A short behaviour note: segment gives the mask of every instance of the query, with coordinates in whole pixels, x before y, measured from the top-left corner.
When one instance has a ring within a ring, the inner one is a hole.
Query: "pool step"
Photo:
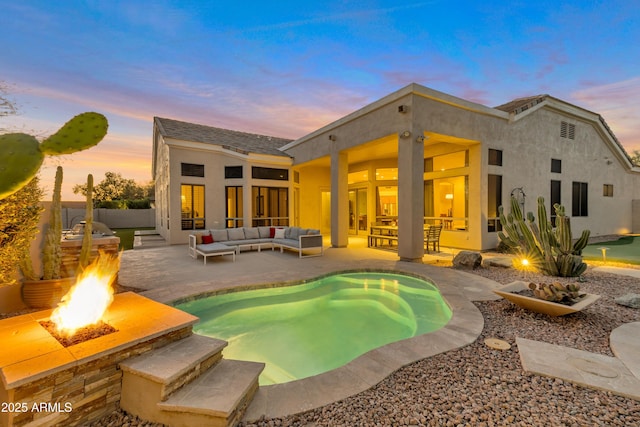
[[[199,426],[224,427],[237,425],[240,421],[253,397],[258,389],[258,378],[264,367],[262,363],[223,359],[220,363],[187,386],[157,405],[165,415],[163,419],[165,423],[170,420],[170,426],[182,426],[186,427]]]
[[[228,342],[194,334],[186,338],[140,356],[123,361],[119,366],[123,372],[122,383],[121,408],[144,419],[172,426],[190,426],[197,425],[226,426],[235,425],[240,419],[258,387],[258,377],[265,365],[260,363],[223,360],[222,353]]]

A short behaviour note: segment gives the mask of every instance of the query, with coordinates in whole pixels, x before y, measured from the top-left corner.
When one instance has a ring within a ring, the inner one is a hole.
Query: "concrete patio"
[[[502,285],[474,274],[442,267],[450,263],[454,251],[444,248],[441,253],[425,255],[422,264],[399,261],[396,253],[367,248],[365,239],[354,238],[348,248],[330,248],[327,241],[325,256],[299,259],[296,253],[266,250],[241,252],[234,263],[231,257],[214,257],[205,266],[201,259],[196,260],[188,256],[186,245],[156,246],[128,251],[123,254],[119,280],[121,285],[139,289],[141,294],[157,301],[170,304],[174,302],[234,288],[253,288],[273,286],[283,283],[295,283],[337,271],[354,270],[395,270],[429,278],[436,284],[455,312],[448,329],[431,341],[411,339],[383,347],[368,357],[362,357],[341,369],[307,379],[271,386],[261,387],[244,419],[256,419],[264,415],[268,417],[282,416],[321,406],[367,389],[395,370],[415,361],[474,342],[482,330],[483,318],[471,302],[500,299],[493,291]],[[639,352],[637,338],[640,323],[615,330],[612,341],[625,348],[621,351],[614,350],[616,358],[598,358],[597,370],[592,363],[564,363],[561,370],[542,369],[533,361],[541,360],[539,352],[543,351],[546,359],[561,360],[578,358],[570,349],[519,340],[518,345],[524,369],[544,375],[558,377],[590,387],[609,390],[614,393],[640,400],[640,382],[634,360],[638,359]],[[384,353],[385,370],[372,375],[372,371],[380,370],[380,357]],[[592,360],[591,353],[579,355],[579,360]],[[438,343],[454,341],[445,346]]]

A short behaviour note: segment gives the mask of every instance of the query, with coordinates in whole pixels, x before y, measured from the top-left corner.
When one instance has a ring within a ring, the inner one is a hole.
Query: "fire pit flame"
[[[113,300],[114,291],[112,285],[119,268],[119,255],[100,253],[96,259],[80,273],[77,282],[62,299],[57,308],[53,311],[50,319],[55,325],[59,334],[68,337],[73,336],[77,329],[96,324],[101,320],[106,310]]]

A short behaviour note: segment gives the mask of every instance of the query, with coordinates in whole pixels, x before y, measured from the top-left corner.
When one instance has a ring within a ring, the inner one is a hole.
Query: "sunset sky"
[[[151,180],[152,118],[159,116],[237,130],[295,139],[413,82],[490,107],[521,97],[546,93],[602,115],[629,153],[640,148],[640,8],[636,0],[442,1],[407,2],[389,1],[134,1],[64,1],[0,0],[0,21],[3,37],[0,59],[0,79],[19,108],[19,115],[0,119],[0,132],[21,131],[45,137],[74,115],[86,111],[98,111],[109,117],[110,129],[105,141],[85,152],[48,160],[41,174],[44,185],[51,181],[58,163],[65,169],[64,200],[82,199],[70,190],[91,172],[98,183],[109,170],[142,183]]]

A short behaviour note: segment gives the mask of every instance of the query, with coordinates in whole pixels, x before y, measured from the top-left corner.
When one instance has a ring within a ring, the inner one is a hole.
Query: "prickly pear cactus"
[[[44,155],[39,148],[39,143],[33,136],[22,133],[12,133],[10,134],[0,135],[0,199],[3,199],[17,191],[31,181],[38,171],[44,159]]]
[[[108,126],[107,120],[101,113],[89,112],[76,116],[66,123],[58,132],[39,143],[35,137],[22,133],[16,133],[0,135],[0,200],[16,192],[30,181],[37,173],[46,155],[55,155],[68,154],[88,148],[95,145],[103,139],[107,132]]]
[[[77,115],[70,120],[59,130],[54,134],[44,140],[40,145],[40,149],[44,154],[53,155],[69,154],[89,148],[97,144],[103,139],[107,132],[108,125],[107,120],[103,115],[93,112],[88,112]]]

